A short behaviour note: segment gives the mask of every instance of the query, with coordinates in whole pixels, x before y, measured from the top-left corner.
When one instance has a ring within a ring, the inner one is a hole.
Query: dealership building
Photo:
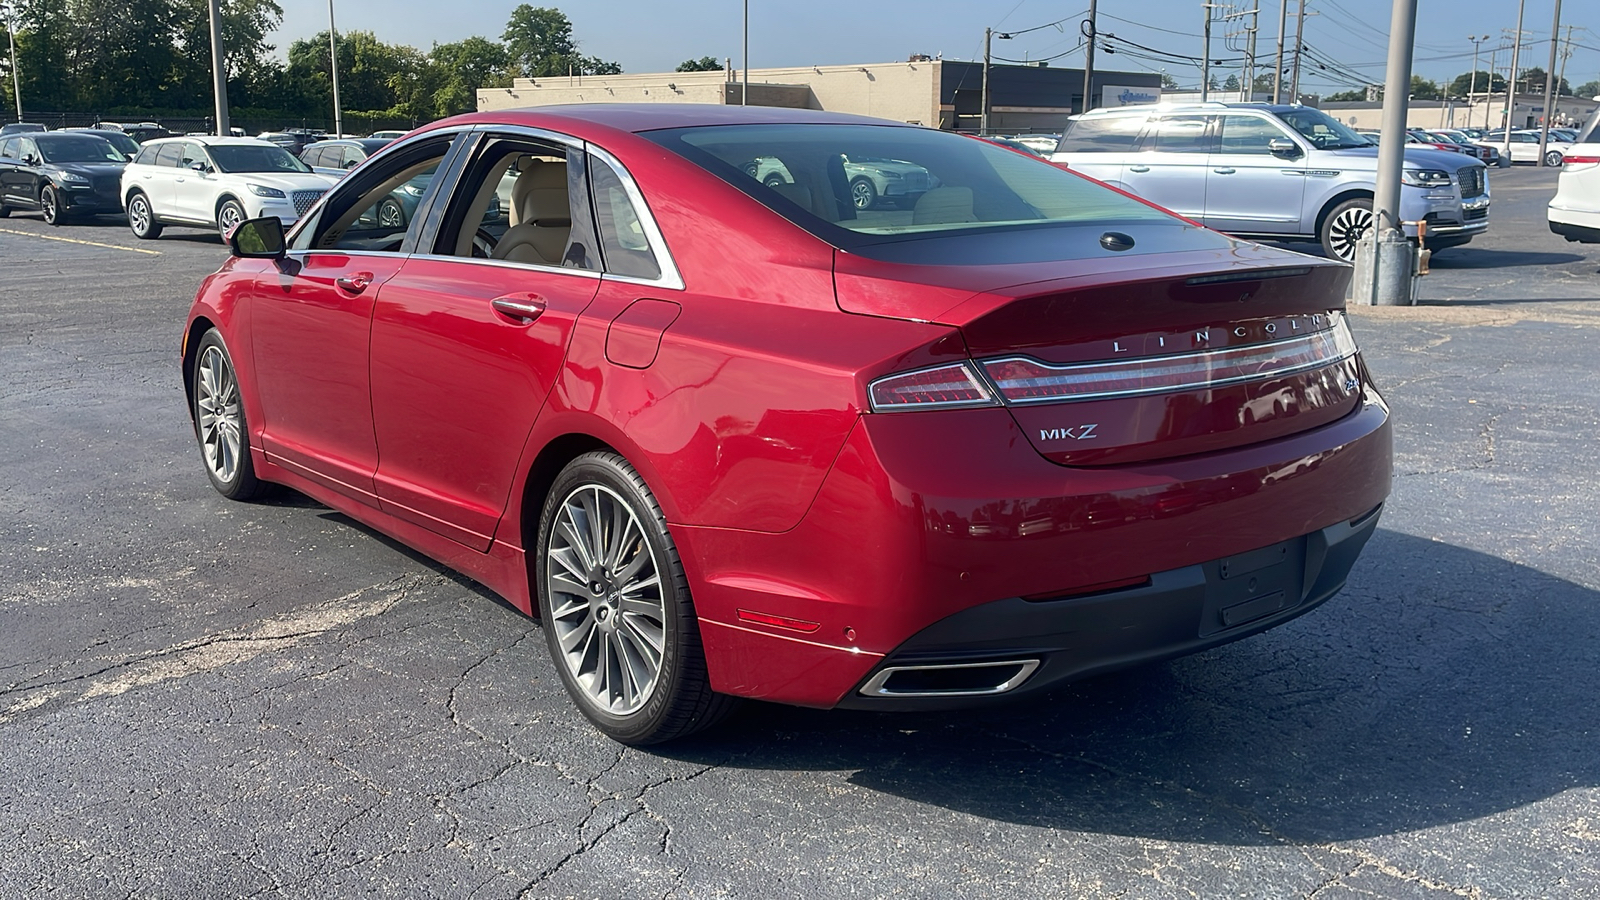
[[[978,131],[981,125],[984,87],[983,63],[914,57],[905,62],[749,69],[748,94],[736,71],[684,72],[515,79],[512,87],[479,89],[478,109],[484,111],[558,104],[612,102],[741,104],[821,110],[858,114],[951,130]],[[1061,132],[1068,116],[1083,110],[1083,70],[1035,65],[991,65],[988,84],[991,133]],[[1090,108],[1157,102],[1160,96],[1159,74],[1096,70],[1093,79]]]

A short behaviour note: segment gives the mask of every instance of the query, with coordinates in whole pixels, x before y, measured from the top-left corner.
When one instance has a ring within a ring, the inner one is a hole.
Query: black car
[[[309,145],[299,153],[300,159],[318,173],[341,179],[345,173],[392,141],[385,139],[353,139],[323,140]]]
[[[81,133],[102,138],[110,142],[130,160],[137,154],[140,148],[139,142],[124,132],[113,130],[94,128],[67,128],[61,130],[68,133]]]
[[[322,139],[322,135],[301,131],[287,131],[283,132],[269,132],[260,134],[256,138],[276,144],[296,156],[309,145]]]
[[[0,139],[0,218],[15,210],[40,210],[47,224],[58,225],[77,215],[121,213],[120,182],[127,157],[105,138],[82,133],[47,132],[8,135]]]

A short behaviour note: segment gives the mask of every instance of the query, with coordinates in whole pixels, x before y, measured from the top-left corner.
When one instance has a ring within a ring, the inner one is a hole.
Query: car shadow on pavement
[[[1600,786],[1599,705],[1600,592],[1493,556],[1387,530],[1378,531],[1346,590],[1321,608],[1281,628],[1200,655],[1079,682],[1042,699],[1003,708],[935,714],[824,712],[760,704],[705,736],[655,749],[666,756],[737,768],[846,771],[855,786],[1007,823],[1175,841],[1241,845],[1322,843],[1393,834],[1505,813],[1570,789]]]
[[[1429,264],[1431,268],[1446,270],[1497,269],[1521,266],[1546,266],[1561,265],[1584,261],[1586,257],[1575,253],[1483,249],[1464,247],[1441,250],[1431,257]]]

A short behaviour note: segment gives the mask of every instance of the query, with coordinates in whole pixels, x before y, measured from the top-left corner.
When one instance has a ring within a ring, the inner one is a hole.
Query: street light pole
[[[343,136],[341,106],[339,92],[336,31],[334,15],[334,0],[329,0],[330,40],[330,56],[335,132],[336,137]]]
[[[1517,24],[1513,42],[1510,76],[1507,86],[1507,96],[1503,126],[1503,143],[1502,154],[1505,159],[1511,159],[1511,117],[1515,107],[1516,82],[1521,38],[1523,31],[1523,17],[1525,6],[1525,0],[1519,0],[1519,8]]]
[[[1546,165],[1545,156],[1548,145],[1549,131],[1554,113],[1553,92],[1560,27],[1561,8],[1562,4],[1561,0],[1555,0],[1554,22],[1552,28],[1552,35],[1548,66],[1546,70],[1546,80],[1544,96],[1544,113],[1540,139],[1538,165],[1542,166]]]
[[[1472,69],[1470,79],[1468,99],[1469,105],[1467,118],[1469,126],[1471,122],[1471,103],[1476,90],[1476,76],[1478,69],[1479,47],[1481,42],[1488,39],[1488,35],[1477,37],[1469,35],[1468,40],[1474,44]],[[1492,72],[1489,86],[1492,87]]]
[[[14,96],[18,123],[23,120],[23,111],[20,90],[20,81],[15,39],[15,7],[8,4],[5,8],[7,19],[8,34],[10,42],[11,65],[13,78]]]
[[[218,136],[229,136],[230,130],[224,51],[221,35],[221,23],[220,0],[209,0],[209,19],[212,56],[216,131]]]
[[[1417,0],[1393,0],[1375,194],[1371,224],[1357,247],[1355,298],[1376,305],[1399,305],[1411,302],[1411,285],[1415,264],[1415,252],[1405,235],[1399,212],[1409,96],[1413,58]]]

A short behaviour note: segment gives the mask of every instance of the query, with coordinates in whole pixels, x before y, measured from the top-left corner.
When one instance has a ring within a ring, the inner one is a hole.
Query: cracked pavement
[[[1396,488],[1379,530],[1342,595],[1286,627],[1196,656],[1086,681],[1030,705],[934,716],[825,712],[752,704],[714,733],[648,752],[619,747],[593,731],[566,699],[537,624],[458,575],[294,493],[258,505],[226,502],[207,485],[184,411],[175,354],[188,298],[225,252],[212,235],[174,230],[155,256],[41,239],[41,234],[134,247],[120,221],[56,229],[18,214],[0,228],[0,777],[0,897],[122,898],[193,897],[705,898],[945,897],[1576,898],[1593,896],[1600,879],[1600,556],[1596,437],[1600,427],[1600,248],[1565,243],[1543,230],[1553,172],[1495,171],[1494,231],[1477,245],[1440,254],[1417,308],[1355,310],[1352,323],[1396,416]]]

